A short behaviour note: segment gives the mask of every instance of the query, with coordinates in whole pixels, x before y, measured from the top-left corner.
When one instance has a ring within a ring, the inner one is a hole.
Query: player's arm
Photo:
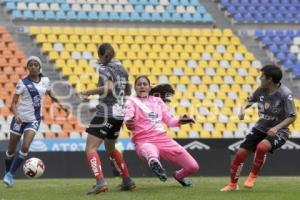
[[[113,82],[111,80],[107,80],[104,85],[92,90],[89,90],[81,92],[81,95],[85,98],[86,98],[91,95],[101,95],[112,91],[113,89]]]
[[[258,99],[259,87],[252,95],[248,97],[246,102],[245,102],[243,106],[241,106],[238,116],[240,120],[243,120],[245,116],[245,111],[255,103],[256,103]]]
[[[57,103],[61,108],[62,109],[67,113],[69,113],[69,110],[66,108],[68,107],[66,107],[60,103],[60,102],[56,97],[55,93],[51,90],[47,90],[46,94],[51,98],[53,102]]]
[[[11,105],[11,111],[13,114],[15,118],[17,124],[18,123],[22,123],[21,118],[20,118],[17,110],[17,106],[19,99],[20,95],[16,94],[14,94]]]

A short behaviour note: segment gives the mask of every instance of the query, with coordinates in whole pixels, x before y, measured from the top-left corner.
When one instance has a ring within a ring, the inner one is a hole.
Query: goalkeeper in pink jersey
[[[186,187],[191,186],[191,182],[186,177],[197,172],[199,167],[194,158],[181,146],[175,141],[168,136],[166,131],[163,126],[163,122],[170,127],[177,127],[183,124],[190,123],[196,123],[192,118],[185,116],[176,119],[172,117],[167,106],[162,99],[167,100],[166,95],[175,93],[171,87],[171,93],[167,93],[160,98],[155,96],[164,93],[158,87],[156,92],[151,92],[150,80],[145,76],[140,76],[135,81],[135,85],[134,85],[137,96],[135,97],[131,97],[127,100],[125,108],[125,118],[124,120],[128,129],[133,132],[132,141],[135,145],[136,151],[139,157],[146,159],[147,162],[152,171],[158,176],[161,181],[166,181],[167,177],[166,173],[160,162],[160,158],[178,165],[182,168],[175,172],[173,176],[181,185]],[[161,89],[167,88],[169,87],[161,87]]]

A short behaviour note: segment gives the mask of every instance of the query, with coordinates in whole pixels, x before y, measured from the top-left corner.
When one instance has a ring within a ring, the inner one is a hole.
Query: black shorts
[[[114,118],[100,117],[96,117],[98,116],[94,117],[90,123],[89,127],[86,130],[86,132],[99,138],[104,139],[112,139],[114,140],[118,138],[120,130],[122,126],[123,122],[123,120],[118,120]]]
[[[272,146],[272,148],[270,151],[271,153],[276,149],[280,148],[281,146],[285,144],[285,143],[288,138],[288,133],[280,131],[274,136],[268,136],[266,133],[262,132],[255,128],[253,128],[249,134],[246,137],[243,142],[240,146],[240,148],[243,148],[249,151],[255,152],[258,144],[259,143],[263,140],[265,139],[269,141]]]

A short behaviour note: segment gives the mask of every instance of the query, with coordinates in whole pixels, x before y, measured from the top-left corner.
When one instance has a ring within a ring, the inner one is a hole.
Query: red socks
[[[236,156],[231,165],[230,173],[231,179],[231,183],[237,183],[238,179],[245,161],[247,157],[248,153],[247,151],[239,149],[236,154]]]
[[[251,170],[251,174],[252,173],[255,175],[257,175],[259,172],[261,168],[264,163],[266,156],[266,155],[269,150],[269,145],[263,142],[260,142],[257,146],[253,163]]]
[[[111,154],[110,152],[110,156],[115,166],[119,172],[122,177],[125,178],[129,177],[129,174],[127,166],[122,155],[118,150],[114,150]]]
[[[89,152],[91,153],[87,154],[87,158],[89,166],[94,175],[97,181],[98,180],[102,178],[103,178],[103,174],[101,164],[100,158],[97,152],[96,151],[94,152]]]

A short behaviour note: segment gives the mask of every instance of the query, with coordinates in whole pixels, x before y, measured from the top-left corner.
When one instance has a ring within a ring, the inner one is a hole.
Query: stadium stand
[[[5,0],[3,2],[8,12],[10,12],[13,19],[24,20],[48,20],[85,21],[126,21],[167,22],[179,22],[202,23],[211,23],[214,21],[212,17],[199,2],[198,0],[165,0],[161,1],[155,0],[144,0],[140,1],[134,0],[85,0],[81,1],[71,0],[49,0],[45,1],[41,0],[33,1]]]
[[[0,66],[1,71],[0,80],[0,97],[2,106],[0,108],[0,112],[1,118],[0,122],[2,135],[2,137],[8,138],[9,126],[12,117],[11,113],[9,109],[12,100],[12,96],[15,91],[15,85],[19,79],[26,75],[26,58],[25,53],[21,51],[13,40],[11,35],[6,31],[5,27],[0,26],[0,53],[1,51]],[[43,109],[43,120],[41,124],[41,128],[36,137],[41,138],[47,137],[51,135],[51,137],[69,137],[70,127],[71,125],[73,130],[76,130],[83,133],[83,128],[79,124],[75,116],[67,116],[67,114],[53,103],[49,97],[45,97],[45,105]],[[52,127],[52,124],[57,124],[59,131],[54,131],[49,127]],[[50,130],[51,134],[47,134]],[[56,117],[53,116],[60,116]]]
[[[289,70],[291,70],[296,77],[300,78],[300,30],[266,30],[262,31],[258,29],[255,33],[255,37],[261,42],[262,46],[267,48],[279,62],[283,63],[284,67]]]
[[[198,123],[186,126],[181,129],[171,128],[168,133],[171,137],[182,138],[222,138],[243,137],[257,119],[257,113],[254,108],[247,111],[247,118],[242,122],[237,119],[238,108],[258,85],[259,68],[261,64],[230,28],[221,29],[215,28],[190,28],[175,26],[171,28],[135,28],[130,22],[140,23],[147,22],[170,22],[208,24],[212,25],[215,21],[210,13],[196,0],[55,0],[39,0],[31,1],[3,0],[3,4],[13,20],[24,20],[37,22],[37,26],[26,27],[27,32],[39,46],[44,54],[78,92],[96,87],[97,79],[96,67],[97,49],[98,45],[103,42],[108,42],[112,43],[117,52],[117,57],[129,71],[131,83],[139,74],[148,75],[152,83],[171,83],[176,89],[176,93],[171,105],[173,112],[179,115],[190,113],[195,116]],[[258,0],[220,0],[222,7],[227,11],[234,21],[244,23],[299,23],[299,14],[293,11],[299,8],[300,3],[296,0],[286,1],[274,0],[270,1]],[[299,76],[299,31],[294,30],[278,31],[256,31],[255,37],[275,55],[279,59],[285,57],[289,58],[284,65],[293,71],[295,75]],[[42,134],[39,138],[74,138],[85,137],[84,129],[77,124],[77,119],[74,115],[68,119],[70,123],[65,123],[64,112],[54,107],[46,107],[46,113],[55,112],[62,119],[54,119],[46,114],[41,125]],[[87,27],[83,25],[86,21],[99,22],[129,22],[128,28],[101,27]],[[0,66],[8,66],[15,62],[14,51],[5,50],[6,59],[0,58]],[[6,113],[4,119],[0,118],[1,130],[9,130],[6,126],[11,116],[6,106],[2,106],[1,112]],[[55,22],[62,20],[67,25],[51,26],[46,23]],[[300,117],[291,128],[292,131],[299,131]],[[269,2],[274,2],[271,12],[265,13],[262,8],[270,7]],[[6,88],[11,88],[10,95],[14,88],[14,84],[8,84],[0,78]],[[129,133],[125,128],[121,133],[120,138],[129,137]],[[0,105],[9,105],[9,100],[1,97]],[[98,101],[94,98],[89,101],[91,107],[95,107]],[[81,22],[73,27],[67,22]],[[297,99],[296,105],[300,114],[300,103]],[[4,36],[5,40],[13,40],[8,36]],[[12,81],[19,78],[11,76]],[[8,76],[9,72],[5,72],[3,76]],[[24,74],[24,59],[22,69]],[[283,6],[287,11],[283,12]]]
[[[300,23],[300,16],[299,12],[300,6],[300,0],[220,0],[220,7],[225,10],[228,16],[232,18],[234,22],[239,23],[264,23],[268,24],[289,23]]]

